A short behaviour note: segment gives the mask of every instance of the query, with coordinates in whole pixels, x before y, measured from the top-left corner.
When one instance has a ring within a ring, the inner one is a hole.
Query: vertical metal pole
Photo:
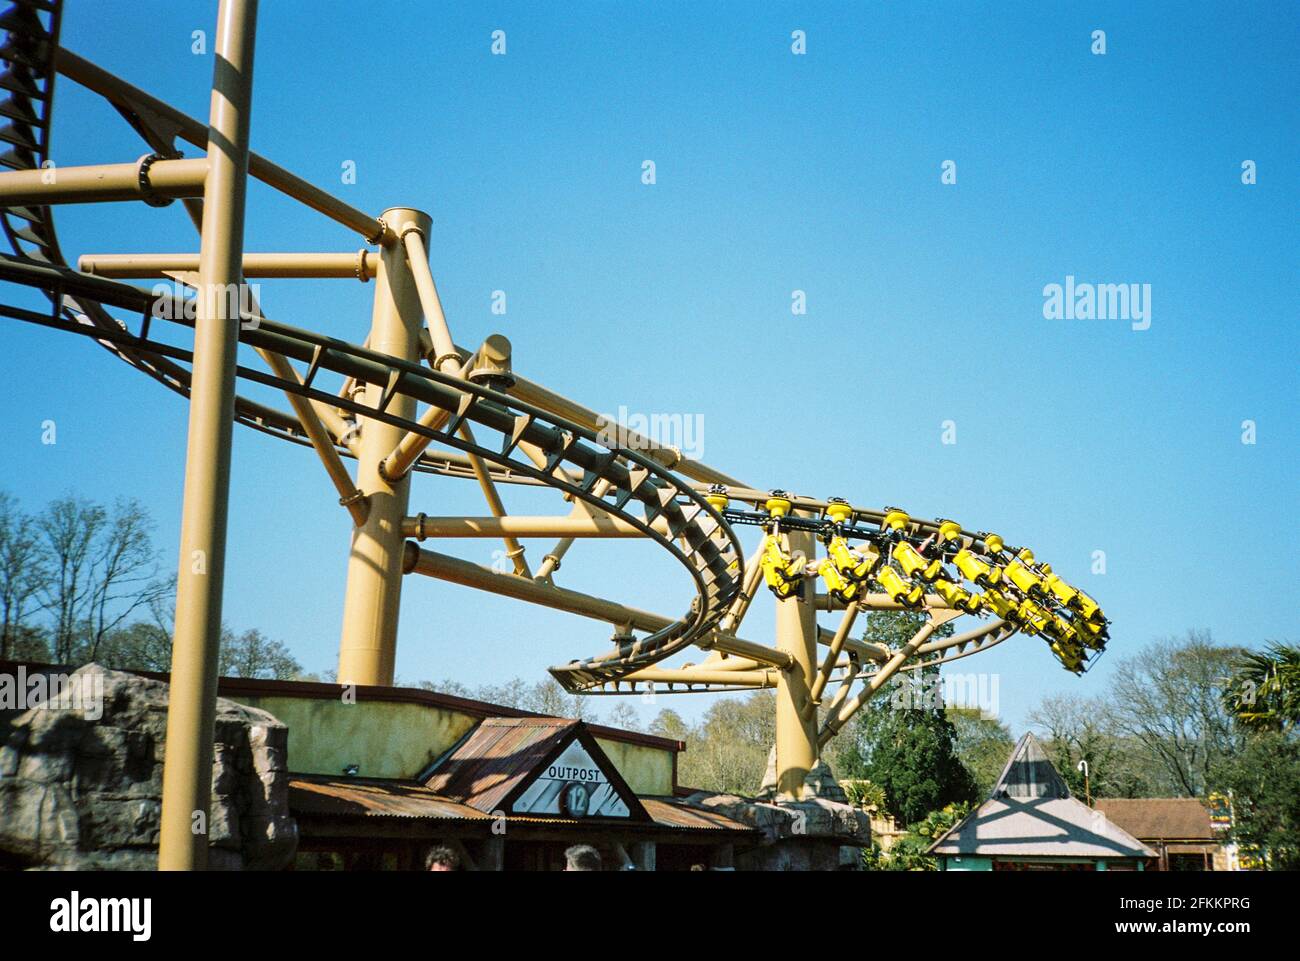
[[[257,0],[220,0],[207,151],[208,163],[201,233],[198,296],[173,650],[163,783],[159,861],[161,870],[202,870],[206,865],[216,692],[227,525],[236,351],[237,347],[254,47]]]
[[[805,577],[802,587],[802,600],[793,597],[776,602],[776,645],[779,650],[790,653],[796,662],[778,675],[776,721],[776,757],[777,795],[778,799],[799,800],[803,798],[806,776],[815,766],[818,758],[817,719],[810,692],[816,670],[817,629],[815,603],[816,577]],[[810,563],[816,556],[816,538],[810,532],[788,532],[791,553],[802,553]]]
[[[350,555],[338,669],[339,684],[391,685],[393,681],[397,628],[402,580],[403,537],[401,528],[409,503],[409,474],[392,484],[381,469],[384,460],[403,439],[406,430],[365,418],[357,450],[357,487],[370,497],[370,512],[364,524],[354,529]],[[377,279],[369,348],[412,362],[419,359],[422,318],[420,300],[403,243],[398,239],[383,247]],[[392,237],[400,239],[406,227],[413,225],[428,234],[431,222],[428,215],[414,209],[392,208],[381,215]],[[416,417],[416,402],[398,394],[389,401],[389,412],[409,420]],[[363,401],[368,407],[377,408],[386,387],[382,383],[365,386]]]

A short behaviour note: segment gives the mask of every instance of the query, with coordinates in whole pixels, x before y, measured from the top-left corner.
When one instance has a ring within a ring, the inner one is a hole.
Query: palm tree
[[[1246,653],[1238,662],[1236,672],[1224,695],[1227,707],[1243,725],[1254,728],[1282,731],[1296,724],[1300,716],[1300,647],[1273,642],[1265,651]]]

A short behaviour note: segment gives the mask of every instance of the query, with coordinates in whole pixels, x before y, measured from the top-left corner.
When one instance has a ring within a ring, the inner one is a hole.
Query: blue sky
[[[1017,638],[959,668],[999,674],[1002,715],[1016,730],[1044,692],[1099,693],[1118,660],[1158,637],[1208,627],[1219,640],[1250,644],[1295,637],[1285,600],[1295,577],[1290,545],[1296,498],[1297,11],[1293,4],[1091,4],[1086,11],[1045,4],[570,4],[559,14],[540,4],[263,3],[257,47],[253,148],[367,211],[408,204],[432,213],[432,266],[458,342],[506,333],[519,371],[593,408],[702,417],[706,461],[753,484],[950,517],[1027,544],[1100,600],[1113,620],[1112,652],[1082,681],[1063,672],[1038,639]],[[87,342],[9,321],[5,326],[4,484],[33,509],[67,489],[105,500],[132,495],[152,505],[170,565],[178,536],[186,410],[182,401]],[[347,518],[310,452],[243,430],[235,438],[226,620],[282,639],[311,671],[335,664],[348,540]],[[403,681],[452,677],[470,684],[544,676],[545,666],[603,649],[603,626],[430,581],[407,581],[397,667]],[[212,56],[191,54],[192,30],[212,30],[216,3],[67,2],[63,43],[196,116],[206,116]],[[649,545],[595,542],[574,548],[558,581],[669,614],[689,601],[686,577]],[[66,253],[197,250],[197,240],[182,211],[121,205],[61,209],[59,231]],[[368,331],[371,287],[349,282],[262,282],[262,305],[272,317],[361,342]],[[54,157],[61,164],[134,160],[144,148],[109,107],[64,79],[57,90]],[[360,246],[346,230],[256,185],[250,192],[248,250],[345,250]],[[1151,328],[1136,332],[1126,320],[1045,320],[1042,289],[1070,275],[1079,282],[1151,284]],[[474,485],[425,477],[415,483],[412,510],[483,513]],[[742,633],[770,641],[771,604],[761,601]],[[526,513],[559,508],[559,500],[516,496],[507,506]],[[450,548],[484,564],[498,545],[479,540]],[[668,705],[696,717],[708,700],[660,699]],[[58,445],[39,443],[44,419],[57,421]],[[507,55],[490,55],[491,32],[506,31]],[[791,291],[806,291],[807,315],[791,314]],[[806,31],[807,54],[791,54],[791,31]],[[1106,551],[1107,574],[1089,574],[1094,550]],[[1256,161],[1258,183],[1241,183],[1242,161]],[[507,292],[507,315],[489,310],[496,289]],[[1241,443],[1243,420],[1257,423],[1257,444]],[[957,184],[940,183],[944,160],[956,162]],[[1096,29],[1106,31],[1106,55],[1089,52]],[[657,183],[641,183],[642,161],[654,160]],[[957,444],[940,443],[945,420],[955,421]],[[350,160],[358,182],[340,182]]]

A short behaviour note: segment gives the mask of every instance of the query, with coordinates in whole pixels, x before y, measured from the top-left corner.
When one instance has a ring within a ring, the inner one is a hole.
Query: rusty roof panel
[[[436,793],[418,782],[349,777],[341,778],[313,775],[292,775],[289,786],[291,811],[296,815],[314,815],[488,821],[491,815]],[[656,826],[688,831],[702,830],[753,833],[753,828],[719,813],[666,798],[645,798],[641,800]],[[589,822],[568,818],[540,817],[509,815],[508,822],[590,827]]]
[[[660,825],[677,829],[698,830],[716,830],[754,833],[755,828],[711,810],[690,805],[669,798],[642,798],[642,803],[655,822]]]
[[[460,820],[488,820],[488,815],[467,805],[439,796],[424,786],[414,782],[354,778],[333,778],[308,775],[293,775],[289,787],[289,804],[294,814],[400,817]]]
[[[537,767],[578,724],[577,720],[548,718],[488,718],[483,721],[440,762],[425,784],[430,791],[459,801],[485,813],[496,811],[515,787]]]

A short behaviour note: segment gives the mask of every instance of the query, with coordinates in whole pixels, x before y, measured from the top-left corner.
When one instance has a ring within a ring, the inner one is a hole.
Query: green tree
[[[885,790],[888,812],[903,824],[921,820],[928,812],[955,802],[970,802],[978,797],[979,787],[956,753],[957,731],[942,711],[896,707],[886,697],[864,708],[864,721],[856,730],[856,754],[841,754],[841,776],[866,778]]]
[[[172,638],[170,632],[155,622],[145,621],[136,621],[109,634],[101,647],[98,660],[105,665],[120,670],[138,670],[164,672],[170,671],[172,647]]]
[[[657,736],[685,742],[692,732],[689,726],[677,711],[665,707],[658,713],[649,726],[649,733]]]
[[[1271,870],[1300,870],[1300,743],[1295,736],[1268,730],[1260,730],[1249,733],[1242,749],[1223,766],[1220,786],[1231,794],[1234,820],[1231,836],[1243,847],[1243,852],[1260,859]]]
[[[946,713],[956,732],[955,748],[957,755],[971,775],[981,798],[989,795],[1002,771],[1015,744],[1008,726],[995,718],[985,717],[978,707],[946,707]]]
[[[1247,728],[1281,731],[1294,727],[1300,719],[1300,647],[1272,642],[1264,652],[1245,652],[1234,665],[1234,676],[1224,695],[1225,706]]]
[[[909,826],[908,831],[891,846],[887,853],[874,844],[864,851],[863,864],[869,870],[924,871],[938,870],[937,858],[927,854],[927,849],[941,836],[964,818],[970,812],[971,804],[964,802],[956,802],[929,813],[921,820]]]
[[[885,791],[889,813],[902,823],[913,823],[950,803],[974,801],[978,796],[978,785],[956,753],[957,730],[944,712],[937,668],[900,674],[885,685],[841,733],[831,753],[838,777],[868,779]],[[895,648],[907,643],[926,622],[925,614],[907,611],[881,611],[868,614],[862,639]],[[953,629],[949,623],[935,632],[937,637],[949,636]]]

